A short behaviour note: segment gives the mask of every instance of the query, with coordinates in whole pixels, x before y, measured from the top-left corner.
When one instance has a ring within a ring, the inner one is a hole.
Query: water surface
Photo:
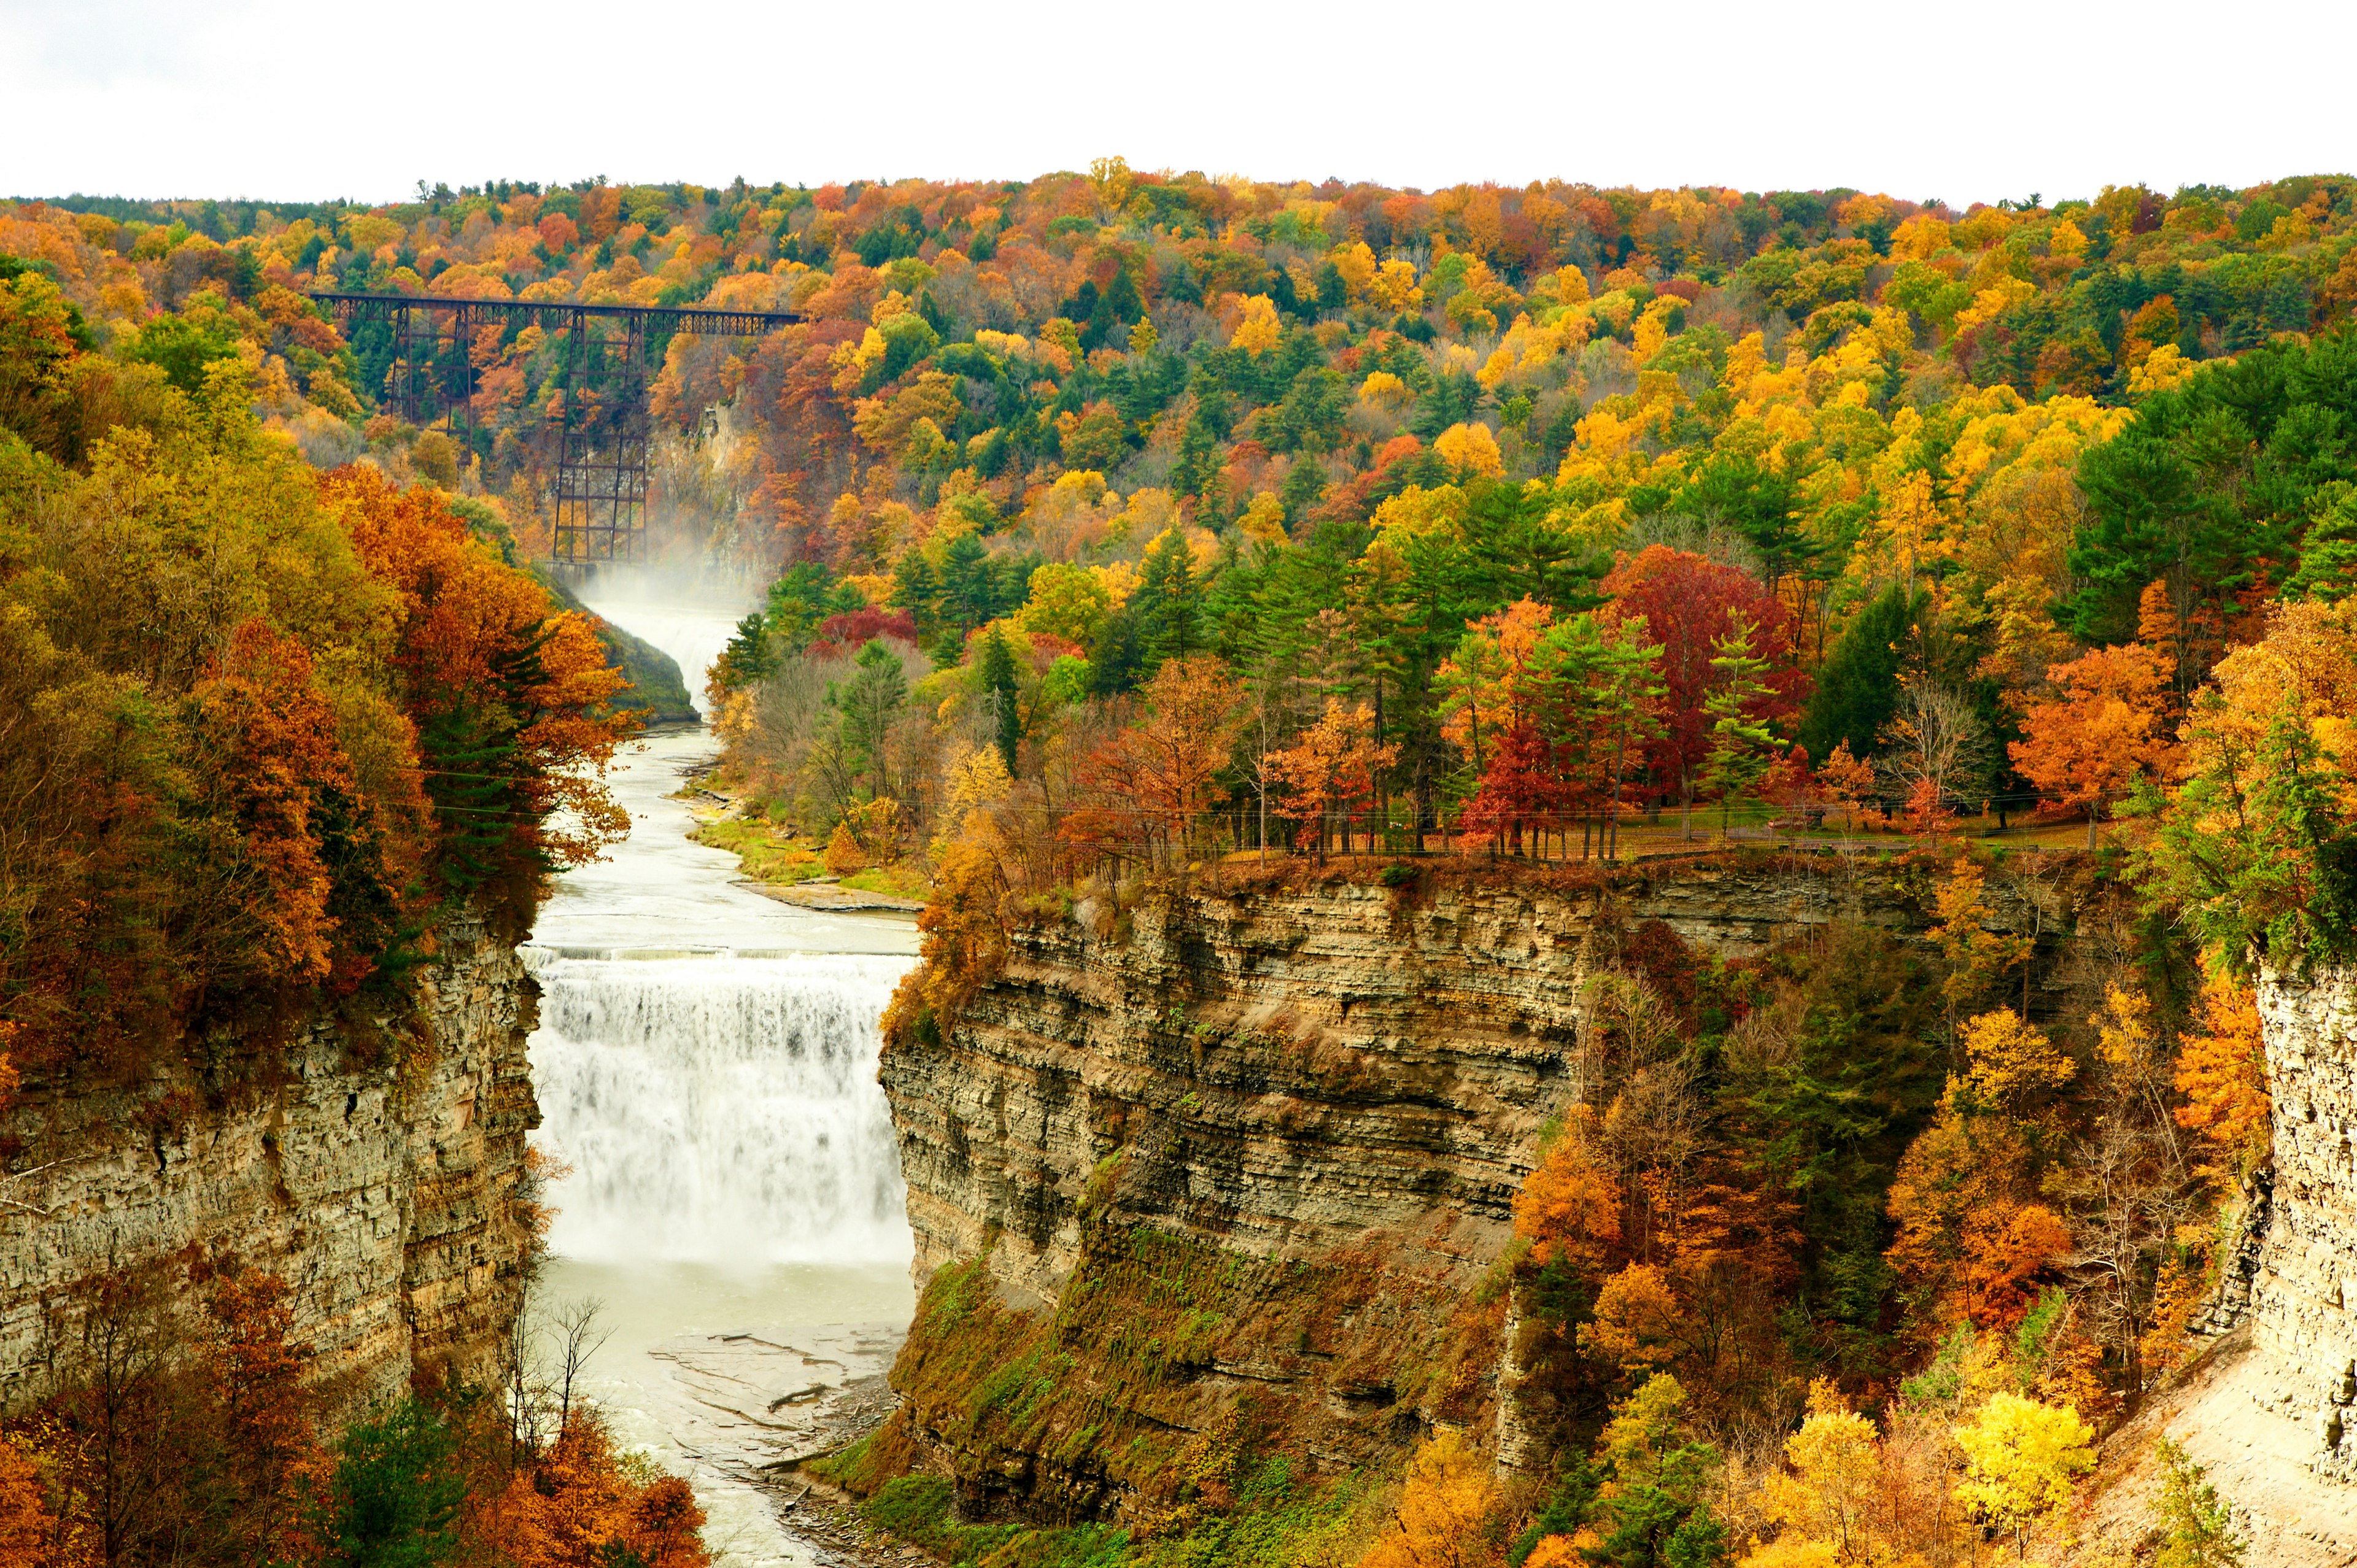
[[[688,841],[693,817],[676,791],[716,746],[702,728],[671,730],[630,743],[609,780],[633,827],[604,861],[565,874],[544,908],[525,956],[544,987],[541,1023],[529,1046],[543,1120],[534,1144],[572,1169],[552,1190],[558,1209],[542,1301],[600,1300],[609,1337],[590,1364],[591,1387],[626,1441],[693,1477],[711,1520],[706,1540],[730,1568],[778,1568],[816,1561],[778,1522],[770,1498],[748,1480],[753,1467],[806,1446],[818,1393],[884,1366],[914,1309],[903,1187],[877,1069],[879,1014],[917,946],[906,919],[824,913],[782,905],[739,885],[735,856]],[[673,656],[701,709],[705,671],[733,631],[734,613],[599,598],[597,612]]]

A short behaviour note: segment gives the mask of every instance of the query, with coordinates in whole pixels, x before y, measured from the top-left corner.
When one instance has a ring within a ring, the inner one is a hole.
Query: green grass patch
[[[1303,1485],[1295,1477],[1293,1461],[1281,1454],[1265,1458],[1239,1493],[1235,1511],[1204,1518],[1182,1531],[1146,1544],[1131,1560],[1139,1568],[1291,1568],[1299,1563],[1348,1558],[1357,1554],[1343,1550],[1365,1530],[1361,1515],[1381,1488],[1362,1473],[1352,1473],[1321,1485]]]
[[[890,1482],[861,1509],[870,1521],[957,1568],[1121,1568],[1134,1560],[1127,1532],[1096,1523],[1041,1530],[1015,1524],[970,1525],[955,1520],[952,1483],[935,1475],[907,1476]]]
[[[1100,1523],[1040,1529],[1011,1523],[967,1524],[956,1520],[952,1483],[935,1475],[911,1475],[891,1481],[860,1510],[870,1522],[956,1568],[1286,1568],[1327,1557],[1363,1530],[1361,1516],[1380,1487],[1360,1472],[1320,1485],[1300,1485],[1290,1458],[1276,1455],[1263,1461],[1237,1496],[1235,1511],[1203,1518],[1158,1539],[1136,1543],[1126,1530]]]
[[[825,874],[819,850],[800,840],[788,838],[781,828],[764,821],[731,821],[701,823],[690,835],[694,842],[737,854],[746,875],[754,880],[776,884],[798,883]]]
[[[893,897],[922,900],[929,896],[931,883],[921,867],[911,862],[903,862],[891,866],[875,867],[852,874],[842,878],[841,885],[845,887]]]

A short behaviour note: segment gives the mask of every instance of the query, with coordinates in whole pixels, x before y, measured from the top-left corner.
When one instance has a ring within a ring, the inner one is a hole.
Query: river
[[[608,1337],[588,1364],[588,1385],[626,1442],[694,1479],[708,1516],[705,1541],[728,1568],[801,1568],[822,1559],[781,1527],[771,1498],[749,1481],[752,1468],[805,1449],[834,1391],[886,1366],[914,1309],[903,1191],[887,1107],[876,1081],[881,1010],[917,948],[909,921],[799,910],[737,885],[735,856],[691,843],[692,815],[674,794],[687,771],[717,749],[708,731],[681,728],[630,742],[610,777],[632,831],[603,861],[565,874],[542,910],[526,955],[544,989],[540,1024],[529,1045],[543,1121],[534,1145],[572,1169],[554,1187],[553,1259],[536,1289],[543,1312],[594,1297]],[[673,655],[702,709],[704,672],[732,631],[731,613],[599,596],[596,612]]]

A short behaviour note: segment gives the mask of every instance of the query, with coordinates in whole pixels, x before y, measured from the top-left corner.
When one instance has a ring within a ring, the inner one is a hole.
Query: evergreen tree
[[[964,634],[993,618],[998,598],[995,567],[981,540],[970,532],[953,538],[944,551],[941,572],[942,592],[942,617],[945,629],[954,629],[961,650]]]
[[[1318,464],[1305,457],[1296,463],[1279,491],[1279,499],[1285,509],[1285,518],[1288,530],[1292,529],[1317,501],[1324,487],[1325,475]]]
[[[1718,795],[1722,811],[1722,835],[1724,839],[1734,804],[1757,785],[1770,762],[1775,736],[1768,725],[1752,714],[1772,690],[1763,678],[1771,662],[1751,652],[1752,627],[1739,611],[1731,617],[1727,632],[1715,640],[1712,662],[1718,682],[1705,702],[1705,711],[1712,718],[1711,743],[1703,775],[1705,785]]]
[[[2181,1445],[2164,1435],[2157,1442],[2156,1454],[2163,1471],[2163,1487],[2154,1508],[2165,1539],[2154,1560],[2155,1568],[2242,1568],[2248,1546],[2233,1524],[2231,1509],[2206,1477],[2204,1467],[2193,1461]]]
[[[896,566],[889,603],[908,612],[921,641],[930,639],[941,629],[942,589],[940,578],[920,551],[912,549],[904,553]]]
[[[456,1436],[442,1415],[412,1396],[384,1412],[353,1423],[342,1436],[335,1476],[332,1560],[342,1568],[427,1568],[454,1560],[458,1547],[458,1524],[468,1489]]]
[[[1921,594],[1913,601],[1895,584],[1867,607],[1837,642],[1820,671],[1818,687],[1806,710],[1799,733],[1800,743],[1813,759],[1824,759],[1846,741],[1853,756],[1863,758],[1873,753],[1877,738],[1896,711],[1900,673],[1905,663],[1904,643],[1924,605]]]
[[[996,746],[1010,778],[1016,775],[1022,727],[1018,705],[1017,671],[1013,655],[1001,633],[995,627],[985,638],[981,650],[979,676],[994,709]]]
[[[1476,487],[1469,497],[1462,554],[1455,565],[1471,619],[1526,596],[1561,610],[1590,609],[1599,602],[1593,590],[1596,581],[1610,569],[1610,559],[1562,529],[1554,517],[1555,502],[1547,491],[1506,482],[1488,482]]]
[[[1146,678],[1150,656],[1135,596],[1106,618],[1091,650],[1089,689],[1092,693],[1102,696],[1118,695],[1136,690]]]
[[[894,793],[886,744],[892,723],[905,703],[908,691],[903,662],[879,641],[870,640],[859,650],[851,679],[830,687],[827,700],[841,716],[841,740],[854,773],[866,777],[873,797],[885,797]]]
[[[1201,649],[1202,593],[1194,576],[1191,551],[1176,529],[1168,531],[1155,542],[1141,565],[1139,585],[1132,598],[1146,659],[1140,679],[1147,677],[1166,660],[1184,657]]]

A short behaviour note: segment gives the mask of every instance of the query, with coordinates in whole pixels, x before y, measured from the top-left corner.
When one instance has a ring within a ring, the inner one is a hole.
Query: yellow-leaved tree
[[[1484,422],[1453,424],[1434,440],[1434,452],[1453,468],[1496,478],[1504,475],[1503,459],[1493,433]]]
[[[1965,1478],[1956,1486],[1956,1496],[1988,1525],[2014,1535],[2018,1560],[2025,1557],[2030,1531],[2039,1521],[2069,1500],[2073,1481],[2093,1469],[2093,1432],[2075,1412],[2007,1392],[1995,1393],[1975,1419],[1958,1427],[1953,1435],[1965,1458]]]
[[[1499,1559],[1498,1548],[1482,1526],[1500,1497],[1492,1463],[1453,1430],[1444,1430],[1419,1448],[1410,1464],[1402,1491],[1380,1538],[1361,1559],[1360,1568],[1488,1568]]]
[[[1267,295],[1255,295],[1243,300],[1242,317],[1231,339],[1231,346],[1242,349],[1255,359],[1276,347],[1281,339],[1281,328],[1274,301]]]

